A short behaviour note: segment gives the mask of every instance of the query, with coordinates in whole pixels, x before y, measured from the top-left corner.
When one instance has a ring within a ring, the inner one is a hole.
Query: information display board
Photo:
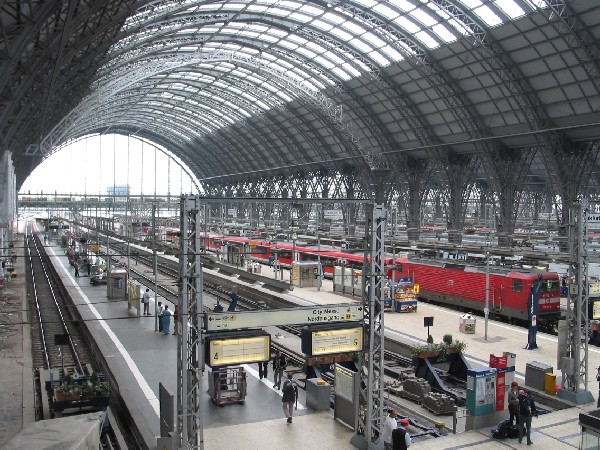
[[[277,309],[277,310],[216,313],[205,313],[205,327],[207,331],[225,331],[238,329],[270,326],[293,325],[312,323],[324,323],[348,321],[362,321],[364,317],[364,311],[362,305],[350,304],[340,304],[336,305],[329,305],[309,307]]]
[[[270,360],[270,348],[271,342],[269,333],[259,332],[249,335],[246,333],[217,333],[207,336],[205,342],[205,348],[206,354],[205,363],[211,367],[219,367],[243,364],[266,361]]]
[[[317,326],[303,328],[301,335],[301,345],[303,353],[309,356],[315,356],[339,353],[357,352],[362,351],[364,342],[362,325],[352,324],[343,324],[336,326]]]

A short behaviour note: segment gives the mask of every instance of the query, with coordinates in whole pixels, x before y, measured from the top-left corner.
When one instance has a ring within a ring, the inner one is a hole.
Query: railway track
[[[60,280],[56,275],[39,239],[29,233],[26,239],[26,246],[28,265],[27,282],[30,295],[30,307],[31,321],[36,324],[32,327],[32,336],[33,362],[35,368],[52,369],[74,368],[79,374],[84,374],[86,365],[92,362],[91,355],[77,325],[77,321],[71,314],[72,304]]]

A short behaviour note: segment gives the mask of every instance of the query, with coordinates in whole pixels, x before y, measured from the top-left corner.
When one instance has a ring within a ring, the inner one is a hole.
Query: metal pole
[[[317,236],[318,259],[318,282],[317,289],[319,292],[322,284],[322,270],[321,266],[320,249],[320,236]]]
[[[485,317],[484,340],[488,340],[488,329],[489,307],[489,268],[489,253],[486,248],[486,273],[485,296],[485,307],[484,311]]]
[[[158,331],[158,307],[157,276],[157,264],[156,241],[156,202],[153,202],[152,209],[152,223],[153,237],[152,241],[153,263],[154,286],[155,298],[155,331]]]

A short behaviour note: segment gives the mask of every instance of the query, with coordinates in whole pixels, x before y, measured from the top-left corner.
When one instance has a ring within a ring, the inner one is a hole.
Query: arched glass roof
[[[48,87],[31,116],[11,103],[2,117],[6,143],[29,154],[44,155],[54,146],[86,134],[108,130],[158,139],[191,166],[200,180],[275,174],[292,170],[316,170],[382,163],[390,167],[407,157],[434,162],[447,154],[483,154],[507,148],[554,148],[561,141],[597,139],[592,125],[599,122],[598,43],[599,4],[551,0],[362,0],[310,1],[269,0],[199,1],[168,0],[131,3],[115,1],[88,13],[87,21],[67,9],[46,17],[62,23],[69,46],[62,47],[63,64],[48,62],[44,80]],[[18,90],[17,62],[30,54],[24,50],[3,67],[13,81],[3,86],[4,91],[31,92],[26,98],[34,98],[35,88]],[[541,154],[531,162],[532,176],[546,178],[547,167]],[[89,61],[64,79],[56,67]],[[10,30],[18,25],[5,6],[1,17]],[[29,140],[20,133],[29,123],[39,138]],[[74,101],[63,104],[58,101],[69,92]],[[20,170],[25,174],[31,167],[25,164]],[[93,56],[83,57],[91,46]]]

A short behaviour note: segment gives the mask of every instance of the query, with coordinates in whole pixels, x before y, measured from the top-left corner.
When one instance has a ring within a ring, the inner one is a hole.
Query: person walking
[[[282,351],[277,351],[275,357],[273,361],[274,379],[274,385],[273,387],[279,390],[280,389],[283,375],[283,371],[284,371],[287,365],[287,361],[285,357],[281,352]]]
[[[294,408],[294,404],[298,397],[298,389],[296,384],[290,372],[287,375],[287,380],[284,382],[282,390],[282,407],[288,423],[292,423],[293,414]]]
[[[259,375],[259,379],[267,378],[268,372],[268,362],[270,361],[266,361],[262,362],[258,362]]]
[[[514,380],[511,384],[511,388],[508,395],[508,405],[510,426],[518,425],[519,421],[519,390],[518,383]]]
[[[144,294],[142,299],[144,310],[144,315],[150,315],[149,310],[149,297],[150,299],[149,289],[147,288]]]
[[[178,303],[175,307],[173,315],[174,321],[174,330],[173,335],[178,335],[179,333],[179,306]]]
[[[402,419],[399,424],[397,428],[392,431],[392,450],[406,450],[412,444],[412,440],[409,433],[407,432],[405,428],[409,423],[409,419]]]
[[[392,436],[392,432],[397,428],[398,424],[396,418],[398,413],[392,408],[390,408],[384,424],[382,436],[385,450],[393,450]]]
[[[77,279],[79,276],[79,265],[76,260],[73,265],[74,269],[74,275]]]
[[[532,445],[533,443],[530,437],[532,416],[535,415],[537,418],[537,410],[533,399],[530,394],[521,389],[519,392],[519,433],[518,442],[522,444],[523,435],[526,434],[527,441],[527,445]]]
[[[173,313],[168,309],[168,305],[165,305],[161,315],[162,317],[162,330],[164,335],[168,335],[170,330],[170,320],[171,316]]]

